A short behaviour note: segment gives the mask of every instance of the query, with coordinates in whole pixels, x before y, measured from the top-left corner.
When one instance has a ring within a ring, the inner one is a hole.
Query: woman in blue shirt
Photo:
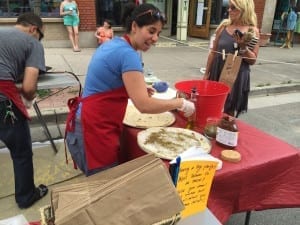
[[[182,111],[187,118],[194,113],[195,108],[193,103],[182,98],[166,100],[162,99],[152,98],[153,89],[147,87],[144,79],[142,63],[139,51],[147,52],[158,40],[159,36],[166,21],[163,14],[154,5],[146,3],[138,6],[134,4],[126,5],[124,12],[123,19],[125,27],[125,34],[121,37],[116,37],[97,48],[90,62],[87,73],[84,90],[81,98],[77,98],[69,100],[69,104],[70,112],[68,116],[66,130],[67,132],[66,139],[68,147],[73,159],[77,165],[87,176],[118,164],[118,155],[120,145],[119,141],[122,131],[123,121],[129,97],[137,109],[143,113],[160,113],[176,109]]]

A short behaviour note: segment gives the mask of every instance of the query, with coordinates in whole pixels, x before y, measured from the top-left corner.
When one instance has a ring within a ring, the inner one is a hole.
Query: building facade
[[[151,3],[157,6],[161,11],[165,13],[168,21],[163,31],[162,35],[167,36],[176,36],[176,39],[183,40],[190,36],[208,39],[211,34],[222,20],[227,17],[227,8],[230,0],[134,0],[130,2],[143,3]],[[0,0],[0,26],[10,26],[14,24],[18,15],[23,12],[33,11],[41,15],[46,26],[44,45],[46,47],[65,47],[69,46],[68,36],[59,13],[59,7],[62,0]],[[113,28],[116,34],[123,32],[121,24],[121,17],[124,7],[130,0],[76,0],[80,13],[80,45],[83,47],[92,47],[96,46],[96,41],[94,34],[97,27],[101,25],[104,19],[110,19],[113,23]],[[300,11],[300,0],[254,0],[258,21],[258,26],[262,33],[274,34],[272,36],[276,36],[277,30],[281,15],[285,11],[291,6],[297,6]],[[295,30],[300,33],[300,26],[299,31]]]

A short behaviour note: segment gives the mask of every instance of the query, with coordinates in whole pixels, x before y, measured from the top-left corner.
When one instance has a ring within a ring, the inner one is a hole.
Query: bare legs
[[[80,51],[79,44],[79,33],[78,26],[74,26],[73,28],[74,34],[74,45],[75,43],[74,48],[74,49]]]
[[[73,26],[75,27],[70,26],[67,26],[67,28],[69,39],[71,42],[73,49],[73,51],[78,52],[80,51],[79,44],[79,35],[78,26]]]
[[[292,49],[291,43],[293,39],[293,35],[294,31],[293,30],[289,30],[287,31],[287,35],[285,41],[285,42],[281,47],[281,48],[285,48],[286,47],[290,49],[291,47]]]
[[[294,30],[290,30],[289,32],[288,30],[289,35],[289,39],[288,48],[292,48],[291,44],[293,40],[294,32]]]

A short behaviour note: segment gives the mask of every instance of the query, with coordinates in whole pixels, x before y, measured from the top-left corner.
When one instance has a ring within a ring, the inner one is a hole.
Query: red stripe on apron
[[[0,92],[2,93],[15,104],[15,105],[22,113],[26,118],[30,120],[30,117],[26,108],[21,98],[20,92],[13,81],[2,81],[4,80],[0,81]]]

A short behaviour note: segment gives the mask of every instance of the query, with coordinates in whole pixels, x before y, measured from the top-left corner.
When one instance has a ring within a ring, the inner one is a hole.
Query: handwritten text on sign
[[[217,166],[217,162],[209,161],[202,161],[199,160],[195,161],[185,161],[181,162],[179,174],[177,184],[177,190],[186,208],[181,212],[183,218],[203,210],[206,208],[209,193],[213,177]]]

